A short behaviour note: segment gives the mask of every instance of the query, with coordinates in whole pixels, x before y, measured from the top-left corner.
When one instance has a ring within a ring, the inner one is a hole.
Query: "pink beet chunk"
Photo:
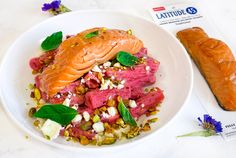
[[[130,98],[131,94],[131,89],[129,87],[125,87],[125,88],[118,90],[120,89],[113,89],[101,90],[97,89],[87,92],[85,96],[85,105],[93,109],[98,108],[104,105],[105,105],[106,101],[110,98],[114,98],[115,97],[120,96],[124,99],[126,99]]]
[[[119,80],[126,80],[126,84],[124,85],[131,87],[132,89],[147,86],[152,84],[155,83],[156,79],[155,74],[158,68],[160,63],[152,58],[148,57],[146,62],[148,62],[145,64],[141,64],[137,65],[133,68],[130,68],[126,70],[116,71],[115,72],[112,68],[107,70],[106,73],[107,76],[110,77],[114,76],[115,77]]]
[[[55,55],[57,52],[57,50],[54,50],[46,52],[44,54],[39,57],[33,58],[30,60],[29,64],[31,68],[35,71],[39,71],[46,67],[49,64],[54,60]]]
[[[148,109],[156,107],[156,105],[162,102],[164,98],[163,92],[158,88],[155,89],[157,89],[156,91],[152,91],[144,95],[138,99],[136,101],[137,107],[133,108],[130,109],[130,111],[133,117],[139,117],[147,112]],[[143,107],[141,106],[144,105]]]

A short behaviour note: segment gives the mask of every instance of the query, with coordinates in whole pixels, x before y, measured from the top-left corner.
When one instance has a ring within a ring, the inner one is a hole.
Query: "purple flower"
[[[200,125],[205,129],[209,130],[213,130],[216,132],[214,133],[219,133],[223,131],[223,129],[220,121],[217,121],[210,116],[211,115],[206,114],[205,113],[204,118],[203,122],[199,116],[198,119],[201,124]]]
[[[44,3],[42,9],[43,11],[47,11],[53,9],[51,10],[56,10],[60,7],[61,1],[62,0],[55,0],[50,3]]]

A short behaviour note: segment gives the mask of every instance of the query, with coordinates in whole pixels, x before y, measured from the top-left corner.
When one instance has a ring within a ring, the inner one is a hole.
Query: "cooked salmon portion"
[[[114,58],[119,51],[125,51],[134,54],[138,52],[143,46],[142,41],[137,38],[133,35],[128,34],[126,31],[113,29],[94,28],[92,29],[86,30],[62,42],[58,49],[58,51],[52,64],[45,69],[40,76],[40,89],[44,92],[51,96],[55,95],[67,85],[71,83],[79,78],[89,71],[95,66],[103,63]],[[96,31],[98,31],[97,35],[90,38],[86,38],[86,34],[87,35]]]
[[[177,32],[177,36],[183,44],[194,61],[207,81],[211,89],[218,101],[221,107],[226,110],[232,111],[236,111],[236,62],[234,57],[229,47],[225,43],[221,41],[216,39],[210,38],[208,36],[204,31],[204,30],[198,27],[194,27]]]

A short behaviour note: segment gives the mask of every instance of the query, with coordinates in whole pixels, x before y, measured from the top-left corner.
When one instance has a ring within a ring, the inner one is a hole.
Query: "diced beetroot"
[[[155,73],[157,70],[159,66],[159,62],[158,62],[152,58],[147,58],[147,64],[141,64],[137,65],[133,68],[130,68],[126,70],[117,71],[113,71],[115,70],[111,68],[106,71],[106,75],[109,77],[115,76],[118,80],[126,80],[126,81],[125,85],[131,87],[132,89],[136,87],[137,88],[147,86],[151,84],[155,83],[156,80]]]
[[[65,88],[60,91],[61,94],[68,93],[68,92],[73,93],[75,93],[76,89],[76,87],[80,85],[80,83],[81,85],[80,80],[76,80],[78,81],[73,82],[65,87]]]
[[[93,73],[89,73],[91,72],[87,73],[88,74],[84,76],[86,77],[84,77],[86,85],[90,88],[98,88],[100,83],[100,81],[97,76]]]
[[[122,97],[123,99],[127,99],[130,98],[131,94],[131,89],[128,87],[126,87],[119,90],[120,89],[113,89],[101,90],[97,89],[87,92],[85,96],[85,105],[93,109],[103,106],[109,98],[109,97],[113,98],[118,96],[118,95]]]
[[[77,138],[80,136],[85,136],[89,139],[92,139],[95,135],[95,133],[93,133],[90,131],[84,131],[80,129],[79,124],[77,127],[77,125],[74,127],[69,128],[71,129],[70,135],[74,137],[78,137]]]
[[[40,61],[40,60],[37,56],[36,58],[32,58],[29,63],[30,67],[35,71],[39,71],[43,68],[44,64],[41,62]]]
[[[131,95],[130,99],[137,99],[143,96],[144,95],[143,88],[137,87],[139,88],[132,88],[131,91]]]
[[[56,97],[56,95],[46,100],[49,101],[47,102],[54,104],[62,104],[66,98],[66,96],[64,96]]]
[[[57,50],[53,50],[51,51],[45,52],[44,54],[39,57],[33,58],[30,60],[29,64],[32,69],[36,71],[40,71],[41,70],[53,61],[56,53],[57,53]]]
[[[107,122],[111,124],[116,122],[116,121],[120,116],[121,115],[117,114],[116,115],[108,118],[102,117],[101,120],[103,122]]]
[[[35,84],[36,88],[39,88],[40,86],[40,76],[38,74],[35,78]]]
[[[147,56],[147,49],[145,48],[141,48],[139,52],[134,55],[135,56],[139,58],[146,56]]]
[[[148,109],[156,107],[157,104],[161,103],[164,98],[163,92],[162,92],[158,87],[156,91],[152,91],[148,93],[136,100],[137,107],[133,108],[130,109],[130,111],[133,117],[139,117],[147,112]],[[144,105],[142,108],[142,104]]]
[[[90,114],[94,112],[94,109],[91,109],[91,108],[84,105],[78,107],[78,112],[81,114],[85,111],[89,113]]]
[[[84,95],[74,95],[76,96],[72,95],[70,101],[70,105],[72,105],[76,104],[80,105],[84,104],[85,100],[85,99]]]

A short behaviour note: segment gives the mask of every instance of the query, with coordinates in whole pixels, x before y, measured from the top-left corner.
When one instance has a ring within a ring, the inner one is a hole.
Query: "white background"
[[[10,158],[14,157],[25,158],[31,157],[36,158],[59,158],[66,157],[71,158],[75,157],[86,158],[114,157],[118,158],[145,157],[152,158],[152,157],[181,158],[187,157],[196,158],[204,157],[225,158],[236,157],[236,141],[225,142],[221,136],[215,136],[207,138],[195,137],[176,139],[176,136],[193,131],[201,129],[198,125],[196,118],[206,113],[197,99],[194,89],[190,100],[175,120],[159,134],[154,136],[150,139],[135,147],[120,151],[112,151],[105,153],[99,152],[95,155],[94,153],[65,151],[65,150],[55,148],[40,142],[31,137],[26,139],[27,134],[20,130],[9,118],[0,105],[0,158]],[[50,15],[41,11],[41,7],[45,0],[0,0],[0,60],[8,48],[19,35],[34,25],[46,19],[50,18]],[[152,7],[161,4],[171,4],[183,2],[192,2],[188,0],[162,0],[64,0],[63,4],[73,10],[96,9],[102,9],[121,10],[129,13],[139,15],[151,20],[151,17],[147,11]],[[196,1],[192,1],[198,3],[207,9],[212,21],[214,22],[216,27],[229,43],[235,53],[236,47],[236,19],[236,0],[198,0]]]

